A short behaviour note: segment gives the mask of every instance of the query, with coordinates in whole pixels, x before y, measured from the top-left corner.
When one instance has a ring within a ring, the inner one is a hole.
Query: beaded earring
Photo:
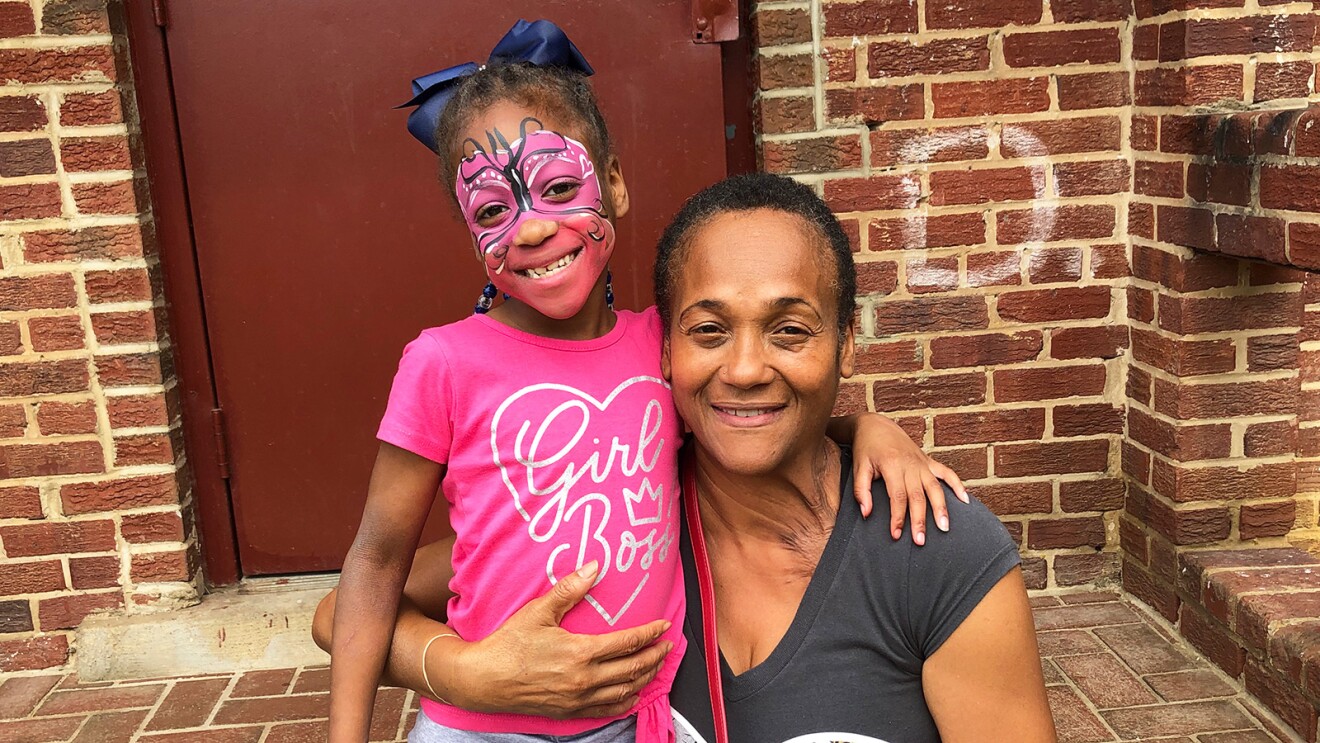
[[[614,310],[614,300],[615,298],[612,286],[612,275],[609,269],[607,268],[605,295],[607,306],[610,310]]]
[[[492,305],[497,292],[495,285],[489,282],[484,288],[480,297],[477,302],[474,310],[474,314],[484,314],[488,312]]]

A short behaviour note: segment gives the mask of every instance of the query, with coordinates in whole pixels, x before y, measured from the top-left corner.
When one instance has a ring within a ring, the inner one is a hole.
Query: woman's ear
[[[668,382],[672,382],[671,363],[671,351],[670,340],[667,332],[662,342],[661,370],[663,378]]]
[[[842,341],[840,353],[840,376],[847,379],[853,375],[855,367],[855,338],[853,325],[849,323]]]
[[[608,160],[608,164],[606,168],[606,182],[610,193],[613,210],[612,217],[617,220],[629,211],[629,195],[617,156],[611,155]]]

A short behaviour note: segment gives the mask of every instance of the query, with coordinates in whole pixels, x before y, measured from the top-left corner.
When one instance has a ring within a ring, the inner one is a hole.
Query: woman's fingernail
[[[916,532],[914,540],[918,546],[924,546],[925,542],[925,534],[923,530]]]
[[[949,524],[947,516],[942,515],[937,518],[937,523],[941,531],[947,532],[949,529]]]
[[[662,633],[667,631],[672,627],[672,622],[665,621],[662,627]]]
[[[576,575],[582,578],[588,578],[594,576],[598,569],[598,561],[593,560],[593,561],[583,566],[576,571]]]
[[[961,490],[959,494],[960,499],[965,503],[970,504],[970,494],[965,490]]]

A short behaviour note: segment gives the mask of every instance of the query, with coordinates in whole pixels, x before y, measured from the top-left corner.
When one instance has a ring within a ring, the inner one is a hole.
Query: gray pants
[[[634,743],[636,717],[629,717],[588,732],[567,736],[471,732],[444,727],[428,718],[424,713],[419,713],[414,726],[408,736],[408,743]]]

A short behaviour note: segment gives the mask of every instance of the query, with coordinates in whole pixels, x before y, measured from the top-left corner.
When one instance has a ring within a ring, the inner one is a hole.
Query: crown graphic
[[[650,484],[649,479],[644,477],[639,488],[635,491],[628,488],[623,489],[624,496],[631,526],[640,526],[648,524],[659,524],[663,518],[663,485],[658,488],[654,487]]]

